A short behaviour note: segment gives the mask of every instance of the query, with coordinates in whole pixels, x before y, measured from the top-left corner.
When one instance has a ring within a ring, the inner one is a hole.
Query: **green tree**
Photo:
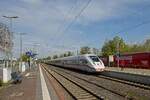
[[[60,56],[60,58],[69,56],[73,56],[73,53],[71,51],[67,51],[69,52],[66,52],[62,54],[60,54],[59,58]]]
[[[80,54],[90,54],[91,53],[90,48],[91,47],[86,46],[85,47],[81,47],[80,50]]]
[[[70,51],[68,51],[67,54],[67,56],[73,56],[73,53]]]
[[[115,37],[111,40],[105,42],[101,50],[103,56],[113,55],[117,54],[118,50],[120,52],[118,53],[123,53],[127,51],[128,49],[128,44],[127,46],[123,39],[117,36]]]
[[[53,59],[57,59],[58,57],[59,56],[55,55],[54,54]]]
[[[141,47],[142,46],[135,44],[130,46],[130,51],[128,52],[140,52],[141,50],[140,51]]]
[[[150,39],[148,39],[142,44],[136,44],[130,45],[129,43],[129,51],[127,52],[149,52],[150,50]]]
[[[67,57],[67,53],[64,53],[63,56],[66,57]]]
[[[22,57],[22,61],[26,62],[31,58],[25,54],[24,54],[20,57]]]
[[[147,39],[143,45],[144,52],[145,51],[150,51],[150,39]]]
[[[51,56],[49,56],[45,59],[50,60],[51,60]]]

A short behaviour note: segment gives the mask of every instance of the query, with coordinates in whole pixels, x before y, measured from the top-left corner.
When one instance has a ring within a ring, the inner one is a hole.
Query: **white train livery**
[[[48,63],[47,61],[48,64],[56,65],[60,67],[64,67],[74,69],[83,71],[88,72],[99,72],[104,71],[105,66],[104,65],[102,61],[102,60],[99,59],[96,55],[92,54],[87,54],[83,55],[73,56],[68,57],[60,58],[52,60],[51,59]]]

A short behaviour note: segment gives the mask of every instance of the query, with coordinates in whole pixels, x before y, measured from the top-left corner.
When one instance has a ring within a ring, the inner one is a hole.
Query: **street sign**
[[[26,55],[33,58],[38,54],[31,52],[33,51],[30,51],[26,52]]]
[[[26,55],[31,57],[32,53],[33,52],[28,52],[30,51],[26,52]]]

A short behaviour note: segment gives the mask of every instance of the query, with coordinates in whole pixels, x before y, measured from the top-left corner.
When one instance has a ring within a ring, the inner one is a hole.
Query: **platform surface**
[[[8,85],[1,88],[0,91],[0,100],[51,100],[49,91],[52,91],[48,89],[50,88],[47,88],[47,84],[43,75],[43,72],[39,66],[38,64],[38,66],[26,71],[23,75],[22,83],[14,84],[12,83]],[[56,100],[58,99],[56,98],[55,98]]]
[[[113,67],[106,67],[106,69],[104,70],[109,71],[113,71],[118,72],[129,73],[134,74],[143,75],[150,76],[150,69],[139,69],[131,68],[127,68]]]

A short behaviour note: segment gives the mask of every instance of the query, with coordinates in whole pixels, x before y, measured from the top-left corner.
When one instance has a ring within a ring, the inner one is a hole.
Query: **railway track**
[[[103,71],[105,72],[101,72],[100,75],[100,76],[104,76],[108,78],[110,78],[122,80],[127,81],[131,83],[136,83],[140,85],[142,85],[146,87],[150,87],[150,76],[140,75],[128,73],[117,72],[113,71]]]
[[[51,68],[47,70],[52,71],[55,73],[56,73],[61,76],[77,85],[82,88],[88,91],[94,95],[94,96],[99,97],[96,99],[102,99],[115,100],[119,100],[130,99],[132,98],[123,95],[115,91],[113,91],[104,87],[100,86],[97,85],[85,80],[78,77],[74,77],[73,75],[68,73],[68,74],[62,71],[63,70],[59,71],[58,72],[58,68],[57,70],[53,68],[51,70]],[[60,78],[59,80],[61,80]],[[76,92],[78,92],[77,90]]]
[[[86,74],[77,73],[72,71],[66,70],[60,68],[54,67],[50,67],[50,69],[56,72],[61,75],[70,79],[76,79],[77,82],[77,80],[82,84],[79,84],[85,88],[84,84],[85,86],[86,84],[90,86],[93,87],[88,91],[92,90],[95,94],[99,94],[98,93],[104,98],[108,98],[109,99],[116,98],[113,100],[117,100],[117,98],[121,97],[123,99],[134,99],[138,100],[139,98],[139,100],[144,98],[145,100],[149,100],[150,98],[150,92],[149,88],[142,88],[145,86],[141,86],[136,84],[136,85],[132,83],[124,81],[118,80],[115,79],[102,76],[100,78],[100,76],[84,75]],[[100,91],[102,91],[105,90],[105,93],[101,93]],[[84,83],[84,82],[87,83],[85,84]]]
[[[147,86],[147,85],[135,82],[128,81],[121,79],[123,80],[115,78],[114,78],[107,76],[103,75],[100,75],[96,76],[96,77],[110,80],[118,82],[129,85],[141,88],[145,89],[150,90],[150,86]]]
[[[86,99],[91,100],[104,100],[102,98],[96,95],[82,87],[73,81],[59,74],[54,71],[48,69],[44,67],[45,72],[46,71],[54,77],[57,81],[57,82],[61,84],[64,89],[65,87],[65,90],[74,98],[72,99],[79,100],[88,100]]]

